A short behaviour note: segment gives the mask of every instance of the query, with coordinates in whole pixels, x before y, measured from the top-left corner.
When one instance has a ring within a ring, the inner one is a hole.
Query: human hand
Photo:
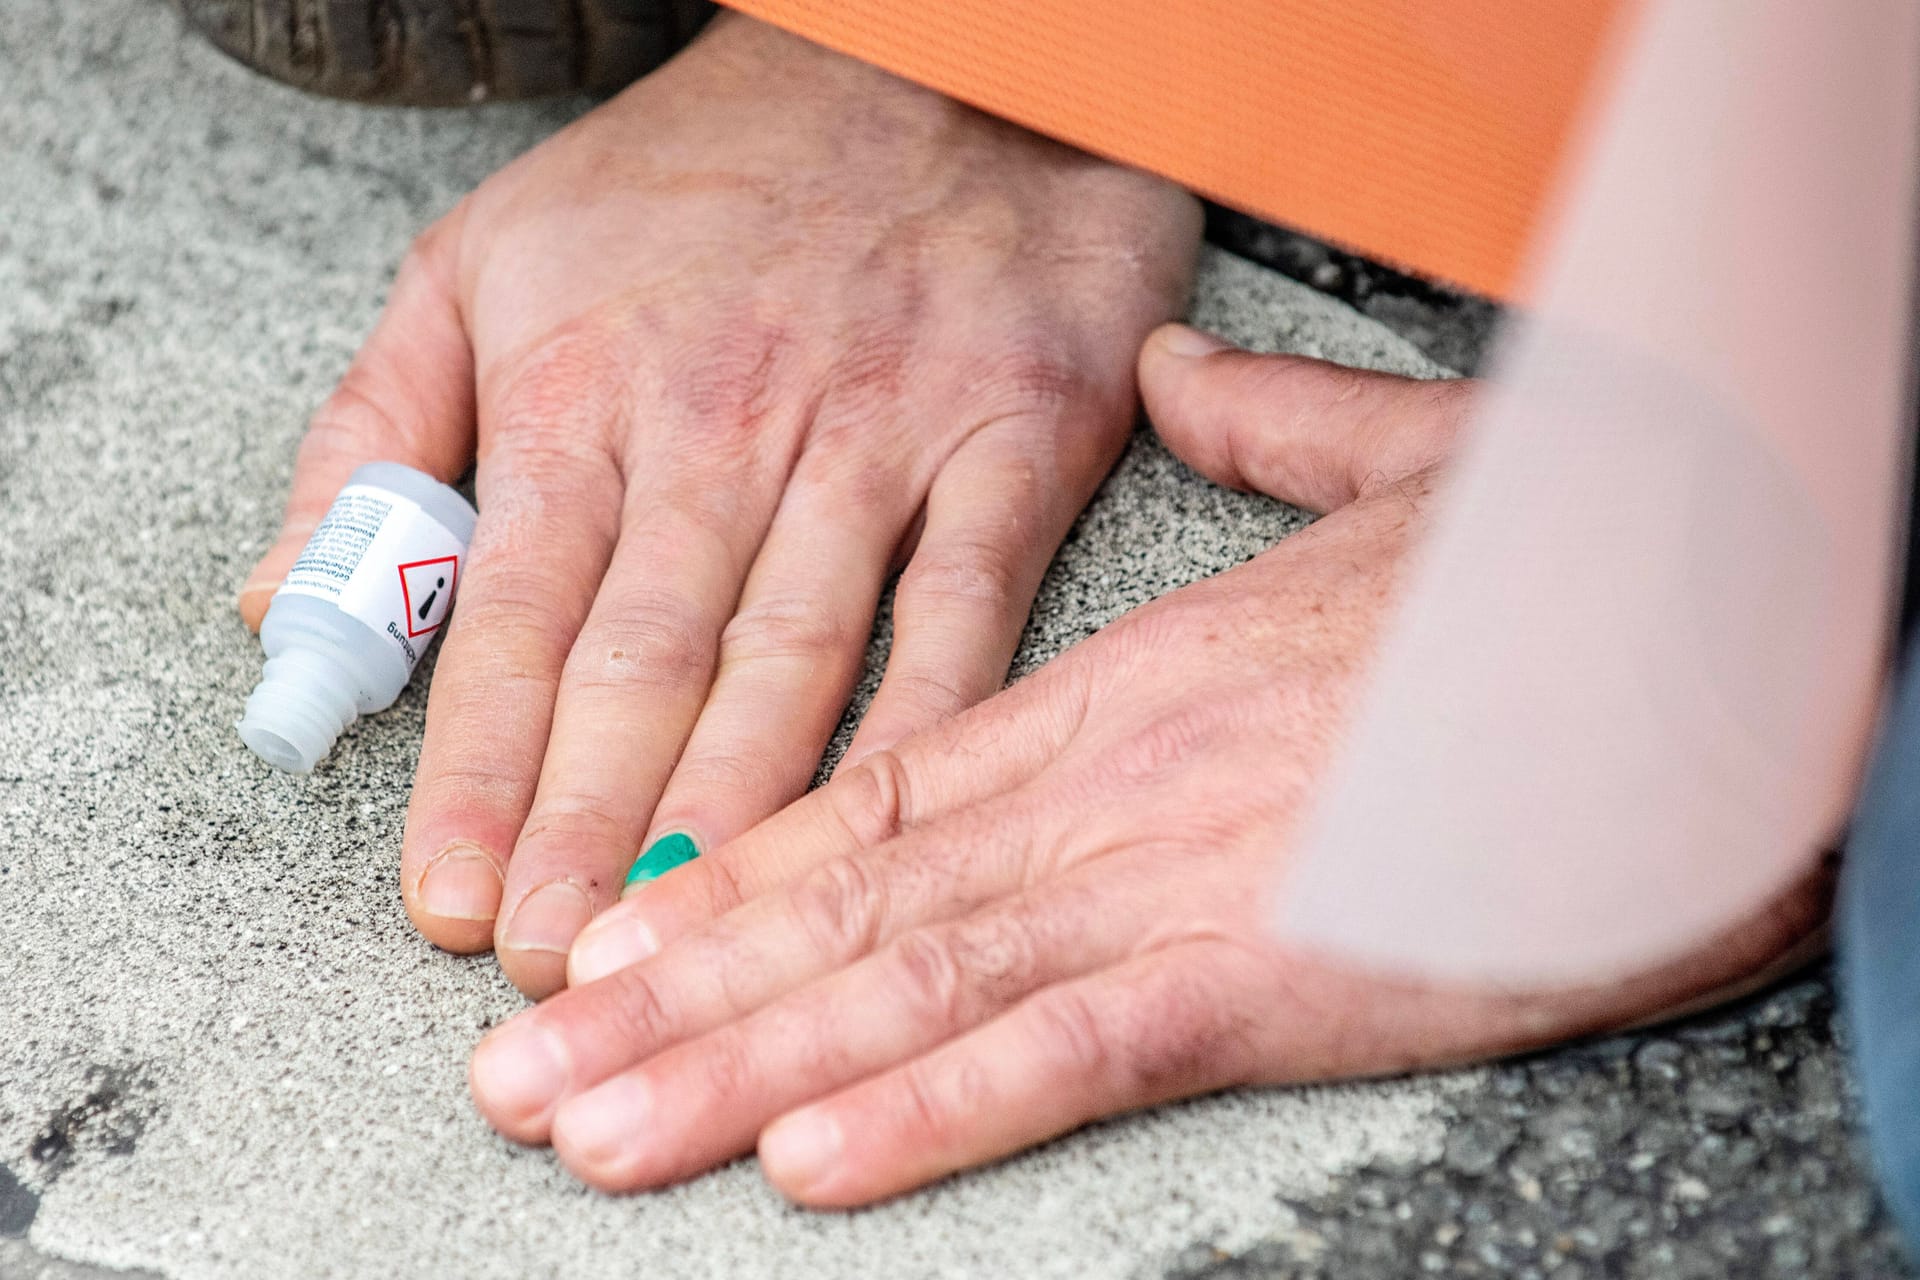
[[[1753,971],[1812,926],[1818,895],[1803,893],[1683,962],[1604,988],[1523,997],[1370,979],[1270,936],[1269,889],[1357,695],[1434,493],[1437,467],[1465,411],[1471,384],[1418,382],[1295,358],[1175,353],[1196,336],[1176,326],[1149,340],[1141,380],[1152,418],[1175,452],[1210,477],[1331,513],[1252,562],[1138,609],[991,701],[864,762],[725,847],[642,888],[591,925],[571,952],[573,988],[489,1034],[476,1052],[470,1078],[479,1109],[507,1137],[551,1144],[576,1175],[608,1191],[661,1186],[754,1148],[780,1190],[806,1204],[841,1207],[880,1199],[1113,1113],[1222,1087],[1382,1073],[1500,1053],[1634,1020]]]
[[[1144,334],[1182,305],[1199,241],[1198,204],[1168,183],[1079,154],[748,19],[725,14],[679,59],[496,174],[421,239],[399,273],[386,313],[302,444],[283,532],[242,590],[241,612],[253,626],[323,510],[356,464],[384,457],[452,479],[477,450],[480,519],[435,680],[402,853],[406,909],[429,939],[456,952],[496,945],[507,976],[535,996],[562,985],[567,947],[592,914],[613,901],[637,850],[677,832],[705,850],[731,839],[805,789],[856,682],[883,585],[900,561],[891,663],[850,756],[887,746],[998,690],[1047,561],[1127,438],[1135,409],[1132,358]]]

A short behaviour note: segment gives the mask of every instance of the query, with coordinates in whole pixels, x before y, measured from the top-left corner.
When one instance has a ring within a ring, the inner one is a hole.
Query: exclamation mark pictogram
[[[404,619],[406,623],[408,638],[416,638],[437,629],[445,619],[457,588],[459,565],[456,555],[398,565]]]

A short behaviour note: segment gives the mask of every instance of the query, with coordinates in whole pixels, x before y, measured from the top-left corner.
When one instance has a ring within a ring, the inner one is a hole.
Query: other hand
[[[1173,450],[1208,476],[1329,514],[1250,563],[1131,613],[996,698],[866,760],[712,855],[639,890],[595,923],[572,948],[573,989],[492,1032],[475,1053],[471,1082],[482,1113],[508,1137],[551,1144],[576,1175],[609,1191],[661,1186],[754,1148],[779,1189],[807,1204],[845,1207],[899,1192],[1113,1113],[1225,1087],[1383,1073],[1506,1052],[1636,1020],[1751,973],[1815,926],[1820,895],[1804,891],[1685,961],[1613,986],[1541,996],[1438,989],[1371,978],[1274,940],[1265,923],[1290,842],[1346,723],[1432,505],[1440,466],[1473,391],[1467,382],[1425,383],[1298,359],[1208,349],[1194,332],[1173,326],[1147,343],[1140,371],[1149,411]]]

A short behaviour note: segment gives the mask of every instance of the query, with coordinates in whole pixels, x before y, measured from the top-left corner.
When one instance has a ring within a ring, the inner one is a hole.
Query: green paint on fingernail
[[[676,868],[694,860],[700,855],[698,849],[690,835],[676,832],[659,838],[637,859],[627,875],[625,883],[627,887],[649,882]]]

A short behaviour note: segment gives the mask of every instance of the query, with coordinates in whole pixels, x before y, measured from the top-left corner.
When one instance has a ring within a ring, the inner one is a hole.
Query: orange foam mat
[[[728,0],[731,6],[1084,149],[1162,174],[1211,199],[1496,298],[1515,295],[1528,244],[1612,35],[1633,0],[926,0]]]

